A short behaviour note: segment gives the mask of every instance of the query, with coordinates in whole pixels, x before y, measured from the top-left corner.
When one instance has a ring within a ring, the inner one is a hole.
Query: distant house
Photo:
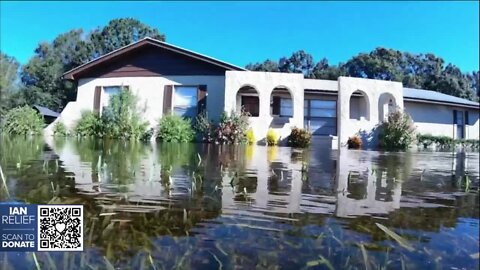
[[[56,112],[53,111],[48,108],[41,106],[37,105],[33,105],[32,108],[36,110],[40,115],[42,115],[46,124],[49,124],[55,121],[60,115],[60,113]]]
[[[123,87],[129,87],[139,98],[144,118],[153,126],[163,115],[172,113],[187,117],[193,117],[202,110],[206,110],[210,118],[218,120],[222,112],[240,111],[242,107],[251,114],[250,123],[257,139],[262,140],[270,127],[276,130],[285,139],[293,126],[309,128],[313,133],[316,140],[326,141],[334,148],[343,147],[350,136],[358,133],[369,134],[375,126],[385,120],[388,113],[398,109],[407,111],[412,117],[420,133],[470,139],[479,139],[479,103],[428,90],[404,88],[401,82],[386,81],[347,77],[340,77],[337,81],[325,80],[305,79],[302,74],[247,71],[243,68],[151,38],[146,38],[100,57],[65,73],[63,79],[75,81],[78,85],[76,101],[69,103],[58,118],[68,127],[72,127],[79,118],[83,110],[95,111],[101,114],[104,107],[108,105],[109,98]],[[52,133],[52,124],[46,129],[47,135]]]

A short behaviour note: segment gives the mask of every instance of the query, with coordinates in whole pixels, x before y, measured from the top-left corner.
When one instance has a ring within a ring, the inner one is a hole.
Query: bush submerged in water
[[[221,115],[219,123],[217,125],[207,119],[206,114],[200,114],[195,121],[195,128],[202,138],[202,142],[214,142],[220,144],[232,144],[249,142],[252,138],[247,138],[247,132],[249,124],[248,120],[249,114],[243,110],[239,113],[232,111],[229,116],[225,112]],[[253,137],[253,130],[252,135]]]
[[[348,148],[351,149],[360,149],[362,145],[362,141],[360,137],[356,135],[355,135],[351,137],[350,136],[347,142]]]
[[[5,116],[4,121],[2,125],[2,132],[12,135],[33,135],[40,134],[42,131],[44,126],[44,122],[42,117],[37,111],[32,108],[28,106],[24,106],[10,110]]]
[[[273,129],[269,129],[267,132],[266,138],[266,142],[268,146],[274,146],[278,144],[279,139],[279,135]]]
[[[148,123],[141,120],[137,107],[137,97],[127,88],[122,88],[118,94],[112,95],[109,102],[109,106],[105,107],[101,116],[93,112],[83,112],[81,119],[77,122],[74,132],[77,136],[83,137],[88,136],[104,137],[120,139],[138,139],[146,137]]]
[[[292,147],[294,147],[305,148],[309,146],[311,142],[311,137],[312,137],[311,133],[307,130],[300,128],[296,128],[296,127],[292,129],[291,133],[288,138],[288,145]]]
[[[436,136],[428,134],[418,134],[417,137],[417,143],[425,148],[433,144],[438,147],[443,148],[452,148],[457,144],[459,144],[465,147],[468,147],[472,149],[478,149],[480,144],[480,141],[475,139],[454,139],[448,136]]]
[[[69,135],[69,133],[64,123],[59,121],[60,122],[55,123],[53,130],[53,135],[56,136],[60,137],[64,137]]]
[[[387,121],[382,123],[379,127],[379,138],[380,148],[387,150],[405,150],[409,148],[412,143],[415,139],[415,127],[411,118],[407,113],[403,113],[400,111],[396,111],[389,114]]]
[[[80,119],[77,123],[74,129],[74,134],[81,137],[89,137],[94,136],[103,137],[102,129],[102,122],[100,118],[96,113],[88,111],[83,111]]]
[[[122,88],[120,92],[110,98],[109,105],[104,110],[101,117],[104,136],[112,138],[131,139],[139,139],[146,133],[148,124],[142,120],[137,108],[137,97],[133,94],[129,88]]]
[[[168,115],[161,118],[159,122],[158,127],[157,139],[161,141],[168,142],[189,142],[194,141],[195,133],[192,127],[191,120],[189,119],[185,119],[179,116],[175,115]]]
[[[208,115],[205,111],[199,114],[198,114],[196,118],[195,119],[194,128],[200,138],[200,141],[207,143],[209,143],[213,142],[213,136],[215,129],[214,123],[208,119]]]
[[[222,114],[220,121],[214,132],[214,137],[213,141],[220,144],[230,144],[245,143],[247,138],[246,137],[246,132],[249,126],[248,119],[249,114],[243,111],[239,113],[232,111],[229,116],[225,113]]]

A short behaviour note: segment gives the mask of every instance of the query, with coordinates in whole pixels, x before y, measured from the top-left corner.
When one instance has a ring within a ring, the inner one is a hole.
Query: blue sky
[[[1,2],[0,7],[0,50],[15,57],[22,63],[27,63],[39,41],[51,41],[59,34],[74,28],[82,28],[87,31],[106,24],[111,19],[121,17],[132,17],[157,28],[167,36],[167,42],[242,66],[250,62],[262,61],[268,58],[277,60],[282,56],[289,56],[294,51],[303,49],[312,54],[316,61],[326,56],[333,65],[344,61],[361,52],[368,52],[380,46],[416,53],[431,52],[458,66],[464,71],[479,70],[479,2],[277,2],[56,2]]]

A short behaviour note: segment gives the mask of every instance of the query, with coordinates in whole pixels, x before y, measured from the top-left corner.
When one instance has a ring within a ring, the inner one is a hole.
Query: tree
[[[16,105],[28,104],[30,105],[37,104],[49,107],[54,110],[60,111],[67,103],[75,97],[75,85],[71,82],[65,81],[61,78],[62,74],[71,69],[121,47],[148,36],[154,38],[161,40],[165,40],[164,35],[159,33],[158,29],[150,27],[135,19],[128,18],[124,19],[114,19],[101,29],[97,29],[85,36],[83,29],[75,29],[57,36],[51,43],[44,42],[39,44],[35,51],[35,55],[30,60],[23,68],[21,74],[21,80],[24,86],[17,95]]]
[[[3,116],[8,108],[8,104],[10,95],[15,92],[18,87],[17,82],[18,72],[20,65],[16,59],[1,52],[0,53],[0,117]]]
[[[289,73],[303,73],[306,78],[311,78],[313,69],[315,64],[314,65],[313,57],[309,54],[302,50],[298,50],[300,51],[295,52],[288,58],[282,57],[279,62],[279,71]]]
[[[413,54],[396,50],[379,47],[368,53],[361,53],[353,57],[344,64],[341,63],[337,66],[330,66],[326,58],[321,59],[318,63],[313,66],[313,57],[301,50],[292,54],[291,58],[281,57],[278,69],[281,72],[294,73],[303,73],[306,78],[311,78],[333,80],[337,80],[339,76],[345,76],[396,81],[402,82],[404,87],[416,88],[432,90],[455,96],[472,100],[479,99],[480,95],[478,83],[479,73],[477,71],[470,74],[464,73],[457,67],[451,64],[445,65],[445,60],[430,53],[424,54]],[[270,71],[267,67],[266,62],[246,65],[248,69],[262,71]]]
[[[327,59],[323,58],[316,64],[313,70],[313,78],[318,79],[333,80],[337,80],[339,76],[344,76],[344,71],[342,70],[337,66],[330,66]]]
[[[253,71],[258,71],[275,72],[279,72],[279,68],[278,63],[272,60],[268,59],[262,63],[248,64],[246,67],[246,69]]]
[[[480,75],[479,71],[474,71],[470,74],[467,74],[467,77],[470,82],[470,83],[472,90],[476,96],[476,101],[480,100],[480,89],[479,80]]]
[[[146,25],[138,20],[131,18],[122,18],[120,19],[112,19],[102,30],[98,29],[92,32],[89,37],[92,53],[93,51],[93,58],[95,58],[139,40],[145,37],[150,37],[158,40],[165,41],[165,35],[161,34],[158,29]]]
[[[403,73],[402,66],[405,66],[404,59],[400,51],[382,48],[377,48],[368,54],[362,53],[347,61],[343,67],[349,76],[385,80],[390,80],[401,81],[403,78]]]

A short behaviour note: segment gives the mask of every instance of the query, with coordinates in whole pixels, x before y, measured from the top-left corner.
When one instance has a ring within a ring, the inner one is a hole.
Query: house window
[[[293,113],[293,104],[292,99],[281,98],[280,105],[280,116],[288,117],[292,117]]]
[[[105,86],[103,87],[102,100],[102,108],[109,106],[110,101],[112,96],[120,93],[122,86]]]
[[[241,96],[241,107],[242,105],[244,111],[250,114],[250,116],[257,117],[259,116],[259,97],[257,96]]]
[[[456,138],[459,139],[464,139],[465,137],[465,123],[466,123],[464,115],[465,114],[468,118],[467,113],[469,112],[454,110],[454,123],[456,126]]]
[[[197,114],[197,91],[198,87],[194,86],[175,86],[174,90],[173,105],[173,109],[175,114],[179,116],[194,118]]]
[[[337,123],[336,108],[336,101],[332,100],[325,100],[312,99],[308,100],[305,100],[304,107],[304,126],[309,128],[313,135],[337,135],[337,128],[336,121]]]

